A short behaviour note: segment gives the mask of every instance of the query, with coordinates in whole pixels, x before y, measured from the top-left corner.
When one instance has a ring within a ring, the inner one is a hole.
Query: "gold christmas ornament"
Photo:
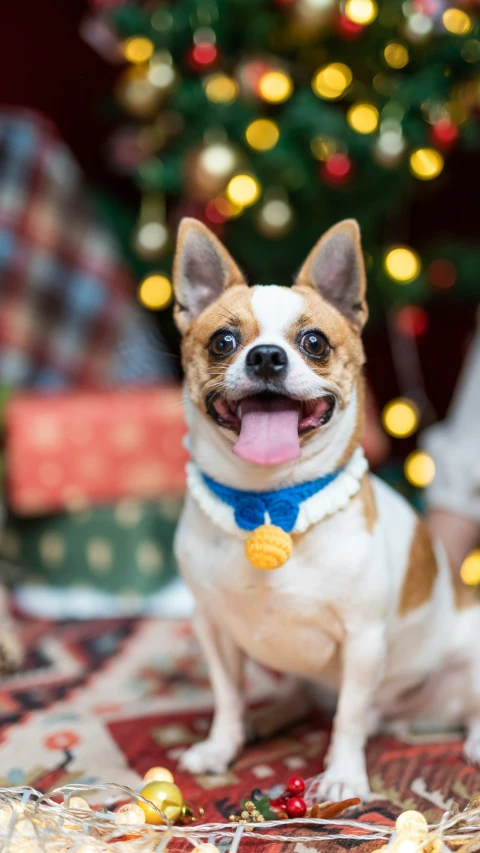
[[[266,524],[255,529],[245,542],[245,554],[250,563],[257,569],[266,570],[271,570],[279,568],[288,561],[292,554],[293,545],[291,536],[279,527],[270,524]]]
[[[294,86],[290,75],[283,71],[277,69],[269,71],[262,76],[258,84],[258,94],[265,102],[277,104],[285,102],[292,94]]]
[[[149,310],[161,310],[167,307],[171,303],[173,296],[173,289],[169,278],[165,275],[158,273],[147,276],[141,283],[138,290],[138,297],[140,302]],[[144,781],[173,781],[172,773],[164,768],[151,768],[144,777]],[[155,775],[154,771],[163,771],[156,774]],[[147,778],[148,774],[152,775]]]
[[[280,239],[291,230],[294,218],[293,211],[291,206],[286,198],[271,196],[264,201],[259,210],[256,219],[256,224],[259,232],[269,239]]]
[[[387,45],[384,50],[384,57],[387,64],[394,69],[401,69],[407,65],[409,58],[408,50],[404,45],[393,42]]]
[[[361,134],[369,134],[375,131],[378,125],[379,119],[379,113],[375,106],[369,103],[356,102],[350,107],[347,113],[347,121],[352,129]]]
[[[374,158],[379,165],[386,167],[393,167],[397,165],[404,155],[406,146],[400,122],[393,119],[387,119],[381,123],[379,136],[375,143],[374,150]]]
[[[214,140],[192,150],[185,160],[184,171],[184,184],[189,197],[197,201],[207,201],[216,196],[221,195],[233,174],[240,169],[243,161],[242,154],[237,147],[224,140]]]
[[[434,179],[442,172],[444,165],[444,157],[437,149],[431,148],[417,148],[410,156],[409,165],[410,163],[410,170],[415,177],[425,181]]]
[[[385,270],[391,278],[401,284],[410,282],[417,278],[421,270],[421,261],[419,255],[412,249],[406,246],[398,246],[389,250],[386,255],[384,262]]]
[[[415,450],[408,455],[404,464],[404,471],[406,479],[414,486],[418,488],[426,488],[433,481],[435,474],[435,463],[431,456],[426,452],[419,450]]]
[[[163,95],[168,94],[174,87],[177,80],[177,76],[172,57],[168,51],[161,51],[156,53],[151,57],[147,73],[147,80]]]
[[[446,30],[455,35],[466,35],[472,30],[472,21],[468,14],[461,9],[452,7],[445,10],[442,16],[442,22]]]
[[[206,96],[211,103],[222,104],[228,104],[233,102],[237,97],[239,88],[238,84],[234,79],[223,73],[219,72],[209,76],[203,80],[203,86]]]
[[[352,81],[352,73],[349,67],[342,63],[331,63],[319,69],[314,76],[312,82],[312,87],[314,92],[317,96],[327,100],[335,100],[341,98]]]
[[[133,66],[125,70],[118,79],[115,91],[118,102],[126,112],[135,117],[141,119],[148,119],[157,111],[162,99],[162,91],[154,86],[148,77],[146,66]]]
[[[317,37],[319,32],[330,26],[337,10],[337,6],[335,0],[296,0],[292,9],[292,23],[294,26],[290,27],[293,35],[305,42],[312,41]]]
[[[374,0],[347,0],[345,7],[345,14],[348,19],[353,22],[360,25],[365,26],[373,22],[377,16],[378,12],[378,7]]]
[[[146,260],[153,260],[162,256],[167,248],[169,240],[169,233],[165,223],[158,221],[149,221],[139,225],[134,237],[134,247],[139,256]]]
[[[252,174],[236,174],[229,182],[226,191],[227,198],[234,204],[246,207],[255,204],[259,197],[261,192],[261,188],[259,182]]]
[[[165,220],[165,203],[163,195],[159,193],[146,194],[142,199],[139,218],[133,237],[133,248],[141,258],[148,261],[157,259],[163,255],[168,247],[170,236]]]
[[[473,586],[480,584],[480,549],[476,549],[467,556],[463,562],[460,571],[463,582],[468,585]]]
[[[140,794],[160,809],[168,820],[174,822],[180,817],[184,803],[183,796],[180,790],[174,783],[166,781],[157,781],[149,783],[141,789]],[[145,814],[146,822],[150,824],[159,825],[165,822],[152,806],[139,800],[137,804]]]
[[[152,56],[154,49],[154,44],[149,38],[142,36],[134,36],[129,38],[124,42],[122,47],[125,60],[133,64],[141,64],[147,62]]]
[[[264,119],[260,118],[253,121],[249,124],[245,132],[245,136],[248,144],[254,149],[260,151],[267,151],[273,148],[278,141],[280,135],[278,127],[276,123],[269,119]]]
[[[312,153],[315,158],[320,161],[325,161],[339,149],[336,141],[334,138],[324,135],[318,135],[311,140],[310,147]]]
[[[417,405],[411,400],[407,398],[396,398],[386,404],[382,412],[382,421],[385,431],[390,435],[397,438],[406,438],[414,434],[418,427],[420,419],[420,412]]]

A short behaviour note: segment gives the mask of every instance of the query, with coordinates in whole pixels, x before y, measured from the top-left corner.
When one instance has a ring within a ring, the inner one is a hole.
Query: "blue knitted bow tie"
[[[216,496],[234,509],[234,515],[237,525],[242,529],[252,531],[265,523],[265,514],[268,513],[271,523],[279,527],[286,532],[292,531],[297,520],[301,503],[321,491],[334,481],[344,469],[340,468],[335,472],[305,483],[269,492],[259,492],[239,490],[221,484],[204,474],[202,476],[205,483]]]

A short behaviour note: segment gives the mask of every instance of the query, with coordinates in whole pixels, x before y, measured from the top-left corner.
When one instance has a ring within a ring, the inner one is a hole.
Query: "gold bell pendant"
[[[250,562],[255,568],[263,570],[270,570],[279,568],[291,557],[293,548],[292,537],[280,527],[269,524],[265,524],[255,529],[245,542],[245,555]]]

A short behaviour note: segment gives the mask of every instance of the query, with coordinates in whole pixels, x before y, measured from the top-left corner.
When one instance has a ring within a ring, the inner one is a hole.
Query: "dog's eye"
[[[299,344],[300,347],[308,356],[316,358],[323,358],[328,355],[330,348],[327,340],[321,332],[313,330],[315,331],[309,331],[303,334],[300,339]]]
[[[209,348],[211,353],[216,356],[227,356],[232,354],[236,349],[238,344],[235,336],[231,331],[221,330],[213,335],[210,341]]]

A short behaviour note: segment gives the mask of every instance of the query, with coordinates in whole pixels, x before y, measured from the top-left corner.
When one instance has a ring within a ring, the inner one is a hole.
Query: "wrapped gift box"
[[[7,500],[11,509],[19,516],[37,516],[67,510],[109,504],[127,498],[149,500],[168,495],[178,496],[184,491],[184,469],[187,456],[183,444],[185,430],[181,400],[181,390],[177,385],[131,391],[89,392],[61,395],[24,395],[11,398],[6,409]]]
[[[158,501],[143,502],[126,499],[113,506],[103,506],[75,512],[55,514],[33,518],[10,515],[1,538],[0,555],[11,563],[22,566],[27,580],[44,580],[49,586],[71,589],[73,596],[78,588],[87,587],[110,594],[147,596],[162,589],[175,575],[175,566],[172,550],[172,542],[182,498],[166,497]]]

